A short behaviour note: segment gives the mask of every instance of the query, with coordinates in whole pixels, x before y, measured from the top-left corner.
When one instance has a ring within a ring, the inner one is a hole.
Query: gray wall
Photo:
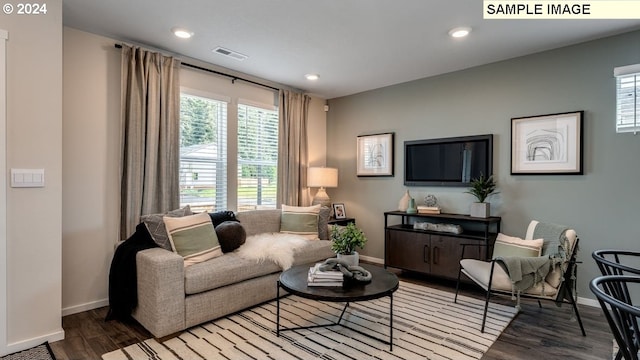
[[[599,273],[591,257],[592,250],[603,248],[638,249],[640,239],[639,212],[640,200],[640,139],[632,134],[615,134],[615,90],[614,67],[640,62],[640,31],[416,81],[331,100],[327,121],[327,165],[339,168],[339,188],[329,190],[332,201],[345,203],[348,216],[354,217],[365,232],[369,241],[362,253],[373,258],[383,258],[384,222],[383,212],[395,209],[406,188],[403,184],[403,141],[410,140],[494,133],[494,173],[498,182],[500,194],[490,197],[492,215],[502,216],[502,232],[522,237],[531,219],[562,224],[575,228],[581,239],[579,257],[585,263],[579,267],[579,297],[593,298],[587,283]],[[510,176],[510,118],[584,110],[584,160],[585,174],[580,176]],[[357,135],[395,131],[395,176],[383,178],[356,178],[355,148]],[[436,194],[445,212],[468,213],[473,197],[460,188],[424,187],[409,187],[411,195],[420,202],[426,194]]]

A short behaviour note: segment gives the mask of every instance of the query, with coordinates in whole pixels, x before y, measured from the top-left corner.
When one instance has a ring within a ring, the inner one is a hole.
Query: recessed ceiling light
[[[315,74],[306,74],[305,77],[308,80],[314,81],[319,79],[319,75]]]
[[[174,34],[176,36],[180,38],[187,39],[193,36],[195,34],[194,33],[186,29],[182,28],[172,28],[171,30]]]
[[[455,38],[459,38],[466,37],[471,32],[471,28],[469,27],[457,27],[450,30],[449,33],[450,36]]]

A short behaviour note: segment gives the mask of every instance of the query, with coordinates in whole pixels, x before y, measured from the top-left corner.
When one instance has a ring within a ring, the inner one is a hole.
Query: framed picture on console
[[[343,203],[332,203],[333,207],[335,219],[344,219],[347,217],[345,207]]]
[[[357,177],[374,176],[394,176],[394,133],[382,133],[384,134],[364,135],[357,136]]]
[[[583,121],[584,111],[571,112],[527,117],[511,118],[511,175],[583,175]]]

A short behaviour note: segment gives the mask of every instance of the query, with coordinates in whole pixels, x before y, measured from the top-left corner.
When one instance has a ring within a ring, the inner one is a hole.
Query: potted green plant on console
[[[359,256],[355,248],[363,248],[367,240],[362,230],[357,227],[354,222],[352,222],[347,224],[347,226],[333,226],[331,232],[330,238],[332,242],[331,248],[337,255],[338,259],[345,260],[351,265],[357,266],[359,263]]]
[[[481,173],[478,178],[474,178],[470,183],[471,187],[466,193],[472,194],[478,201],[471,204],[470,215],[474,217],[479,217],[486,218],[490,216],[490,204],[485,201],[487,197],[493,194],[497,194],[496,189],[497,185],[492,175],[486,178]]]

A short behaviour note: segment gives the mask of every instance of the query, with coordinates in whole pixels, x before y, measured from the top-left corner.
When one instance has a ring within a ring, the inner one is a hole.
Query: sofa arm
[[[184,264],[183,258],[179,255],[161,248],[154,248],[141,251],[136,255],[137,272],[138,307],[133,311],[133,316],[139,322],[157,338],[172,334],[185,329],[185,305]]]

